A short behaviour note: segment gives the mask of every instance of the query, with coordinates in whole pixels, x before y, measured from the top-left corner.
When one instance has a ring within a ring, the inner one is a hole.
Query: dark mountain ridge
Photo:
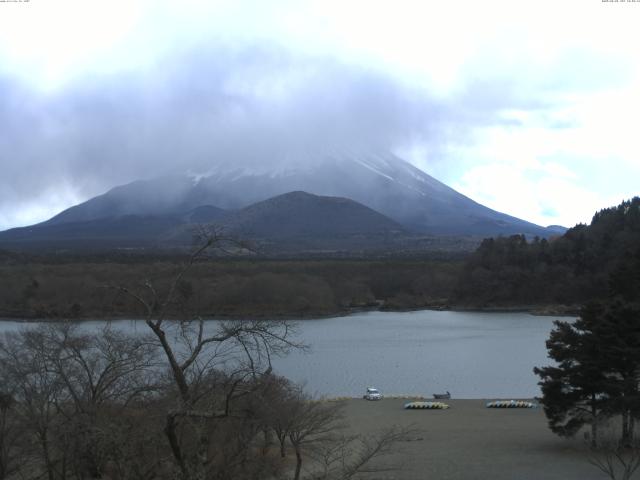
[[[324,248],[341,249],[383,248],[388,241],[408,236],[406,230],[396,222],[373,210],[349,199],[311,195],[305,192],[290,192],[235,211],[224,210],[208,205],[200,206],[186,212],[163,215],[139,214],[128,213],[99,219],[67,221],[48,221],[34,226],[14,229],[0,233],[0,245],[10,248],[166,248],[191,245],[197,225],[214,223],[227,234],[255,241],[260,245],[275,245],[280,249],[286,248],[295,250]]]

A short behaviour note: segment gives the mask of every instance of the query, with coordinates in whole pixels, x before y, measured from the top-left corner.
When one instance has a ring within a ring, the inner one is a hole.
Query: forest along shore
[[[271,261],[228,260],[224,261],[204,261],[193,266],[178,287],[175,309],[167,314],[176,318],[195,315],[211,318],[307,318],[332,316],[382,308],[398,310],[446,306],[461,267],[460,261],[414,260],[377,261],[373,260],[348,261],[320,260]],[[11,318],[52,319],[58,318],[83,319],[140,318],[145,314],[135,301],[118,293],[117,286],[138,287],[148,278],[159,292],[168,288],[185,259],[165,259],[161,258],[134,258],[122,263],[79,258],[58,262],[35,259],[0,261],[0,316]]]
[[[542,303],[494,304],[484,302],[466,303],[453,298],[463,267],[461,260],[343,260],[314,260],[268,261],[228,260],[205,262],[195,265],[179,286],[177,307],[168,317],[181,318],[191,315],[220,319],[310,319],[340,316],[369,311],[412,311],[425,309],[463,311],[527,312],[544,315],[572,315],[578,310],[577,306]],[[145,279],[152,279],[155,286],[161,290],[169,285],[181,263],[178,259],[130,259],[125,263],[113,263],[84,260],[80,257],[60,262],[34,260],[0,262],[0,318],[17,320],[96,319],[143,319],[144,313],[135,302],[119,293],[115,287],[123,285],[133,289]]]
[[[194,315],[211,318],[310,318],[341,315],[365,309],[400,311],[428,308],[479,311],[525,311],[542,315],[576,315],[580,305],[608,297],[612,282],[621,285],[633,283],[635,267],[640,264],[640,196],[596,213],[590,225],[577,225],[558,237],[528,239],[522,235],[484,239],[474,253],[432,252],[422,257],[273,259],[267,258],[212,258],[197,262],[178,286],[175,308],[168,315],[178,319]],[[185,261],[184,255],[162,255],[149,251],[128,255],[118,251],[84,255],[46,254],[38,255],[0,250],[0,316],[13,318],[70,319],[140,318],[144,314],[134,300],[118,294],[117,286],[136,287],[148,279],[159,292],[166,290]]]
[[[498,307],[436,306],[427,306],[399,309],[384,308],[379,306],[350,308],[322,314],[306,313],[299,314],[291,313],[265,312],[260,315],[232,314],[218,315],[205,318],[205,320],[254,320],[269,319],[298,321],[317,320],[354,315],[361,313],[372,312],[401,313],[405,312],[436,311],[464,312],[475,313],[528,313],[534,316],[575,317],[579,315],[579,306],[571,305],[538,305],[530,306]],[[72,319],[78,322],[100,320],[109,321],[144,320],[143,316],[135,315],[76,317],[54,316],[38,316],[36,312],[25,312],[13,310],[0,310],[0,322],[21,322],[28,323],[53,322]],[[177,316],[172,318],[178,320],[184,317]]]
[[[607,478],[588,462],[588,447],[581,441],[560,439],[549,430],[542,408],[526,409],[488,409],[485,400],[468,400],[454,399],[445,401],[451,408],[444,410],[405,410],[403,406],[407,399],[386,399],[372,402],[361,399],[346,400],[346,419],[353,433],[369,435],[394,425],[412,427],[413,431],[384,462],[402,467],[396,472],[391,472],[388,478],[401,478],[405,480],[421,480],[425,478],[439,478],[451,480],[473,480],[489,478],[493,480],[578,480]]]

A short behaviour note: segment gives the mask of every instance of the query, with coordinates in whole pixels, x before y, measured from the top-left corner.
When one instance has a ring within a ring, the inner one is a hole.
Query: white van
[[[381,394],[377,388],[371,387],[367,387],[366,392],[363,398],[367,400],[379,400],[383,399],[383,395]]]

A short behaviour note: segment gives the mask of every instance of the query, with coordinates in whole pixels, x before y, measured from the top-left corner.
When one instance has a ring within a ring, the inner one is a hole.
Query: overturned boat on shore
[[[409,402],[404,405],[404,409],[446,409],[451,408],[446,403],[440,402],[434,402],[416,401],[414,402]]]
[[[489,408],[536,408],[537,406],[535,403],[527,401],[505,400],[499,400],[495,401],[487,402],[486,407]]]

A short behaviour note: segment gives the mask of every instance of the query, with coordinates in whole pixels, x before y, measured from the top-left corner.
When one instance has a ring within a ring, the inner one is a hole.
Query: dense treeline
[[[188,279],[179,284],[179,291],[190,313],[206,316],[233,317],[289,316],[298,317],[336,314],[359,308],[417,308],[445,303],[456,283],[462,264],[460,260],[439,261],[433,260],[288,260],[206,259],[194,264]],[[134,284],[148,280],[162,287],[171,280],[184,258],[135,259],[128,261],[84,261],[48,262],[36,260],[7,261],[0,265],[0,316],[43,318],[94,318],[139,317],[144,313],[135,302],[110,287],[119,284]]]
[[[455,293],[456,302],[479,306],[561,304],[580,304],[595,298],[605,298],[608,292],[609,276],[614,271],[620,272],[632,260],[640,257],[640,198],[636,197],[615,207],[602,210],[595,214],[590,225],[581,224],[567,231],[563,236],[549,240],[536,238],[529,242],[521,235],[486,239],[466,263]]]
[[[589,300],[606,296],[610,273],[640,257],[640,198],[636,198],[596,213],[590,225],[578,225],[557,238],[528,240],[522,235],[485,239],[474,254],[463,256],[446,256],[441,258],[325,259],[207,258],[194,265],[189,280],[181,283],[180,292],[193,314],[223,317],[298,317],[332,315],[363,308],[403,309],[452,306],[475,308],[515,308],[565,305],[577,311],[579,305]],[[166,284],[184,259],[184,254],[162,255],[119,252],[87,256],[59,255],[37,256],[20,253],[0,252],[0,316],[42,318],[108,318],[140,316],[143,312],[132,300],[119,295],[109,287],[117,284],[148,280],[160,285]]]
[[[581,309],[579,318],[572,322],[557,321],[546,344],[550,358],[554,360],[554,365],[533,368],[539,377],[543,396],[541,400],[551,430],[560,436],[573,437],[589,425],[590,431],[584,433],[592,448],[589,461],[610,478],[630,479],[640,466],[640,437],[636,431],[640,416],[640,255],[628,255],[613,268],[609,275],[607,293],[586,303]],[[628,215],[630,210],[622,208],[622,215]]]

